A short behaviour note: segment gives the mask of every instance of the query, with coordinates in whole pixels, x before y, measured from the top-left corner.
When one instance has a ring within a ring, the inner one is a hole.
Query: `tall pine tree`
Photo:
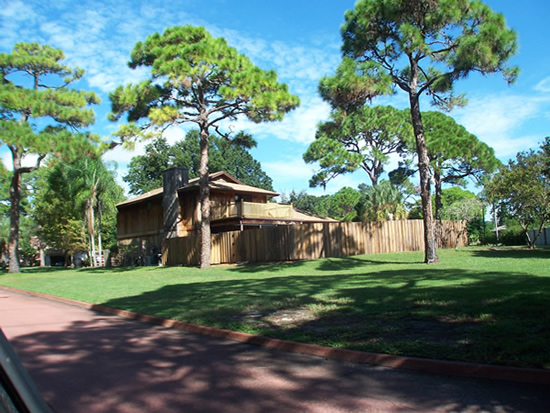
[[[199,172],[201,215],[201,251],[200,256],[201,268],[209,268],[211,247],[210,216],[209,164],[208,150],[210,130],[229,137],[220,130],[222,121],[242,115],[255,122],[281,120],[285,113],[295,108],[299,103],[299,99],[288,92],[287,86],[278,82],[276,72],[265,71],[252,64],[249,59],[227,44],[223,38],[214,38],[202,27],[185,26],[168,28],[163,34],[153,34],[143,42],[138,42],[131,53],[130,68],[150,67],[150,79],[138,84],[121,87],[111,94],[112,106],[112,119],[117,120],[126,114],[129,123],[121,128],[117,135],[123,140],[131,140],[144,133],[161,132],[169,126],[190,122],[197,124],[200,132],[200,165]]]
[[[9,258],[9,273],[16,273],[20,271],[18,258],[22,175],[37,170],[48,155],[62,157],[89,152],[95,152],[94,142],[96,138],[90,134],[78,132],[79,128],[91,125],[94,121],[94,113],[88,105],[100,103],[98,98],[94,93],[69,88],[70,84],[79,80],[85,72],[80,69],[73,69],[63,64],[64,55],[61,50],[35,43],[17,43],[11,54],[4,53],[0,54],[0,143],[7,146],[12,156],[12,177],[10,185],[10,225],[8,246]],[[29,160],[32,160],[32,165],[27,167]]]
[[[471,73],[502,73],[509,82],[514,80],[518,72],[517,68],[506,66],[517,49],[517,34],[507,26],[504,17],[478,0],[360,0],[355,4],[355,8],[347,12],[342,30],[344,60],[338,71],[344,76],[326,79],[322,82],[321,89],[333,104],[346,107],[362,104],[365,100],[387,92],[389,88],[398,88],[408,95],[410,113],[415,137],[419,165],[425,245],[425,263],[438,262],[436,248],[430,184],[430,167],[420,105],[422,95],[427,95],[439,106],[448,109],[465,102],[464,96],[453,95],[453,87],[456,81],[465,78]]]

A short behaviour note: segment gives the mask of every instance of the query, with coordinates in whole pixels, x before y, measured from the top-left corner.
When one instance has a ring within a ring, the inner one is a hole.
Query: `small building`
[[[138,255],[144,257],[145,263],[153,263],[160,253],[163,239],[198,235],[200,228],[200,209],[199,178],[188,180],[188,172],[185,168],[173,167],[164,172],[164,186],[118,204],[117,205],[117,239],[120,246],[132,246],[138,249]],[[252,228],[309,223],[331,222],[335,221],[299,211],[292,206],[270,202],[278,193],[244,184],[227,173],[222,171],[210,174],[209,179],[211,211],[211,233],[217,233],[231,231],[241,231]]]

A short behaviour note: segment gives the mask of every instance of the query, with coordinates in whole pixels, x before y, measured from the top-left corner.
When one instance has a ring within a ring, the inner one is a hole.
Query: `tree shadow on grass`
[[[385,259],[385,257],[381,255],[374,256],[368,255],[361,255],[359,256],[353,256],[338,258],[328,258],[318,261],[319,265],[316,267],[321,271],[337,271],[344,270],[359,269],[362,267],[376,265],[401,265],[422,264],[421,260],[403,260],[401,261]],[[410,259],[410,257],[406,258]]]
[[[231,270],[240,273],[255,273],[266,272],[273,273],[291,270],[309,265],[314,266],[317,270],[324,271],[338,271],[360,269],[363,267],[371,265],[386,265],[391,264],[402,265],[419,264],[423,262],[415,257],[412,261],[411,259],[399,261],[385,260],[382,256],[358,255],[357,256],[335,257],[323,258],[315,261],[301,260],[285,262],[262,263],[237,265]]]
[[[73,271],[73,269],[60,266],[55,266],[57,267],[22,267],[21,269],[21,273],[24,274],[46,274],[54,272],[71,271]]]
[[[171,285],[136,296],[110,300],[103,305],[167,318],[287,339],[340,347],[413,356],[534,367],[550,368],[550,279],[522,274],[428,268],[404,271],[392,270],[378,272],[314,276],[283,276]]]
[[[294,261],[280,262],[254,263],[244,263],[236,265],[231,270],[240,273],[256,273],[267,272],[272,273],[285,271],[291,269],[299,268],[305,265],[309,261],[299,260]]]
[[[489,258],[503,258],[526,259],[546,259],[550,260],[550,248],[538,248],[534,249],[522,248],[500,248],[496,248],[478,249],[472,251],[473,255],[478,257]]]

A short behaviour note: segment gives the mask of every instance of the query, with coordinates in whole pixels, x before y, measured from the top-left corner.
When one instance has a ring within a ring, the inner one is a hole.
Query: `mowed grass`
[[[479,248],[439,251],[441,263],[425,266],[422,253],[407,253],[361,256],[313,261],[264,265],[218,266],[208,270],[180,267],[150,267],[76,270],[26,269],[19,275],[1,274],[0,284],[163,317],[285,339],[350,349],[420,357],[550,369],[550,249],[530,251],[521,249],[494,250]]]

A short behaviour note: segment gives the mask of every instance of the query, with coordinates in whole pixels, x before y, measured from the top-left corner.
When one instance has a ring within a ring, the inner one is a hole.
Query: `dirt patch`
[[[282,328],[294,328],[317,319],[318,315],[313,311],[306,307],[302,307],[295,309],[287,309],[274,312],[264,317],[264,319],[274,326]]]
[[[302,328],[309,323],[313,322],[319,318],[319,315],[313,310],[305,306],[297,308],[285,309],[275,311],[263,312],[256,309],[251,309],[238,315],[233,315],[230,320],[240,322],[257,327],[268,328],[276,330],[281,330],[298,329]]]

